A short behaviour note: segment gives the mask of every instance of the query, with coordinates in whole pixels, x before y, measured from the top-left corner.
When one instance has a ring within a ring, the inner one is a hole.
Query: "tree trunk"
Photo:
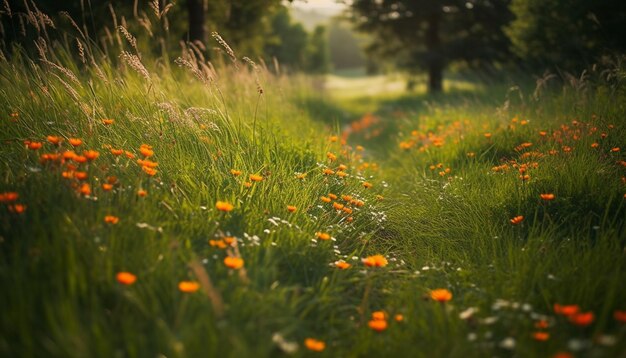
[[[426,45],[428,52],[427,56],[428,76],[428,91],[431,93],[441,92],[443,88],[443,67],[444,69],[443,57],[441,51],[441,41],[439,32],[440,16],[439,14],[432,14],[428,20],[428,27],[426,35]]]
[[[188,40],[191,42],[195,41],[199,41],[204,44],[206,43],[205,22],[205,15],[202,0],[187,0],[188,16],[189,29],[188,34]]]

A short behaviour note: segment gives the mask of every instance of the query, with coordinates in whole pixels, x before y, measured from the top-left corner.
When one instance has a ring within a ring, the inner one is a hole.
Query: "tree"
[[[330,69],[330,57],[327,38],[326,29],[324,26],[318,25],[314,30],[311,36],[307,50],[306,61],[305,63],[307,72],[318,74],[327,73]]]
[[[188,36],[188,41],[192,42],[197,41],[204,43],[206,43],[205,18],[206,18],[204,6],[202,0],[187,0],[188,23],[189,27]]]
[[[580,71],[605,53],[614,51],[621,52],[626,51],[626,2],[609,0],[578,0],[556,1],[532,0],[513,0],[510,7],[516,19],[507,27],[506,32],[510,36],[513,46],[513,51],[526,62],[537,67],[555,67],[571,71]]]
[[[292,22],[288,9],[282,5],[278,9],[271,20],[271,30],[266,39],[264,53],[270,59],[275,58],[281,65],[285,65],[293,69],[301,69],[305,59],[308,37],[307,33],[301,24]]]
[[[419,69],[426,69],[428,76],[428,87],[430,92],[438,92],[442,90],[444,69],[452,63],[461,61],[473,66],[478,66],[506,59],[508,55],[508,40],[502,28],[511,18],[508,8],[510,0],[354,0],[352,4],[352,19],[356,22],[358,30],[374,33],[374,41],[369,47],[369,52],[381,56],[392,58],[397,65],[414,73]]]

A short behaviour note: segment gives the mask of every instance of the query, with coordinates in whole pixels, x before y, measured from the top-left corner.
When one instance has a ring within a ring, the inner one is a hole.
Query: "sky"
[[[318,12],[322,13],[326,15],[335,15],[339,13],[346,8],[346,0],[294,0],[291,6],[304,10],[314,10]]]

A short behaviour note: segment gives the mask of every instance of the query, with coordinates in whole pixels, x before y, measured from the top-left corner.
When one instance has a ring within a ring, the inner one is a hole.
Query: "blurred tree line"
[[[329,24],[308,30],[292,19],[288,7],[290,3],[304,0],[82,0],[63,1],[43,0],[7,0],[0,8],[1,20],[0,35],[3,53],[10,53],[12,42],[31,43],[40,35],[22,31],[29,20],[28,11],[40,10],[51,16],[55,23],[71,27],[63,11],[70,15],[80,30],[105,48],[122,25],[135,36],[142,51],[152,51],[158,55],[179,49],[179,41],[193,42],[211,59],[218,56],[209,37],[213,31],[218,32],[238,54],[270,63],[276,60],[283,68],[323,74],[333,68],[367,67],[373,69],[390,64],[411,74],[427,73],[429,91],[442,91],[444,71],[452,66],[479,70],[483,73],[497,74],[501,69],[516,68],[541,72],[545,70],[579,72],[604,56],[626,52],[626,0],[352,0],[345,17],[350,23],[335,18]],[[367,34],[366,39],[354,35],[353,27]],[[367,57],[360,51],[366,47]]]
[[[620,0],[353,0],[351,18],[359,30],[372,34],[373,38],[367,49],[370,56],[393,61],[396,66],[410,72],[426,71],[428,75],[428,87],[431,92],[442,91],[443,71],[451,65],[462,65],[488,72],[495,69],[510,66],[522,67],[527,70],[545,70],[578,72],[607,55],[623,54],[626,49],[626,1]]]
[[[58,1],[36,0],[32,1],[9,0],[0,12],[1,16],[0,38],[4,53],[10,53],[12,44],[18,43],[25,44],[34,41],[39,34],[28,33],[23,25],[29,21],[28,11],[39,11],[48,15],[55,24],[69,25],[68,14],[82,32],[105,48],[122,26],[137,38],[138,46],[142,51],[149,51],[159,55],[165,52],[177,52],[181,41],[194,43],[209,58],[215,58],[219,52],[213,51],[217,43],[210,41],[211,32],[217,32],[226,41],[239,57],[245,56],[270,63],[276,60],[284,68],[312,73],[324,73],[329,71],[330,65],[326,28],[321,25],[309,32],[292,20],[285,2],[278,0],[89,0]],[[5,16],[10,12],[12,16]]]

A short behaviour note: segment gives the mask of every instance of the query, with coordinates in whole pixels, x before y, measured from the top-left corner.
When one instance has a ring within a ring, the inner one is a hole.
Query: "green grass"
[[[108,58],[89,46],[85,63],[63,43],[52,41],[46,50],[47,64],[25,49],[16,48],[10,60],[0,65],[0,169],[0,193],[19,192],[18,201],[0,203],[0,274],[2,313],[0,317],[0,356],[152,357],[239,356],[286,356],[295,342],[294,356],[550,356],[566,350],[580,356],[620,356],[626,352],[626,328],[612,317],[615,310],[626,310],[625,206],[624,159],[626,128],[625,88],[589,79],[586,92],[567,86],[532,97],[532,88],[508,91],[509,85],[484,85],[457,78],[448,83],[455,88],[439,96],[370,90],[387,79],[334,79],[336,87],[320,94],[315,79],[297,76],[279,77],[243,63],[206,68],[212,79],[205,84],[188,68],[179,68],[171,58],[141,58],[150,75],[146,78],[114,55],[123,49],[111,45]],[[596,315],[590,326],[578,327],[553,311],[553,304],[576,304]],[[95,149],[101,155],[92,162],[40,161],[41,154]],[[137,162],[142,144],[152,145],[157,173],[150,177]],[[346,204],[342,194],[364,202],[347,205],[353,213],[337,211],[319,197],[337,194],[335,202]],[[388,329],[378,333],[367,327],[373,311],[387,313]],[[535,323],[543,318],[549,322],[549,341],[534,341]],[[365,267],[360,258],[382,253],[390,264],[379,268]],[[429,292],[439,287],[449,289],[454,297],[446,304],[431,301]],[[374,117],[349,131],[346,146],[330,138],[348,133],[349,124],[370,112]],[[310,336],[326,342],[322,353],[308,351],[302,343]],[[244,259],[243,269],[229,269],[222,261],[228,254]],[[200,282],[199,291],[187,294],[177,289],[180,281]],[[116,281],[117,272],[135,273],[138,281],[128,286]],[[221,250],[208,242],[234,236],[237,244]],[[71,164],[88,174],[87,180],[67,179]],[[335,168],[345,164],[347,176],[323,175],[323,168]],[[517,165],[528,163],[530,180],[520,181]],[[235,206],[229,213],[217,210],[216,201],[228,201]],[[64,138],[59,147],[45,141],[48,134]],[[341,258],[353,266],[343,271],[332,264]],[[201,71],[203,62],[187,55],[190,66]],[[113,155],[110,148],[126,150],[136,158]],[[249,174],[262,174],[264,180],[247,185]],[[112,175],[118,179],[108,192],[102,185]],[[330,233],[335,240],[314,240],[318,232]],[[23,141],[43,142],[41,149],[28,149]],[[76,192],[84,182],[91,186],[89,196]],[[74,150],[67,140],[80,137],[84,143]],[[554,201],[541,201],[541,193],[555,193]],[[27,205],[24,213],[14,213],[15,202]],[[107,214],[120,218],[116,225],[104,222]],[[523,223],[513,226],[509,219],[523,214]],[[508,169],[497,173],[492,168],[507,163]],[[533,146],[514,149],[527,141]],[[338,157],[330,162],[328,151]]]

